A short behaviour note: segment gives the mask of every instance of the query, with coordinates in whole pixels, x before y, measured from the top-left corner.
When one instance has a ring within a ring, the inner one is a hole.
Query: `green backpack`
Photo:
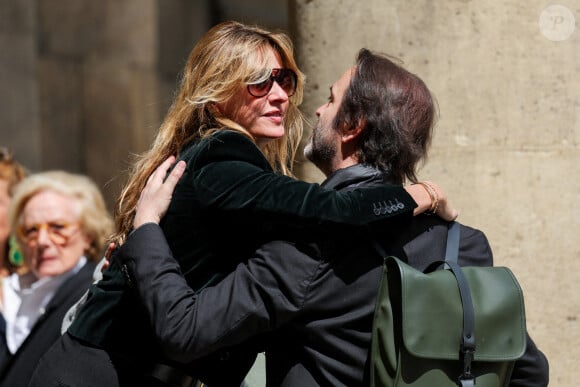
[[[514,363],[525,351],[526,335],[524,303],[521,289],[512,272],[506,267],[459,267],[457,260],[459,245],[459,224],[453,222],[449,230],[445,261],[438,261],[431,265],[423,272],[415,269],[395,257],[386,257],[375,310],[371,345],[370,374],[371,386],[397,387],[406,386],[421,387],[472,386],[483,387],[508,386]],[[444,263],[447,270],[434,270]],[[382,249],[377,243],[377,248],[383,253]]]

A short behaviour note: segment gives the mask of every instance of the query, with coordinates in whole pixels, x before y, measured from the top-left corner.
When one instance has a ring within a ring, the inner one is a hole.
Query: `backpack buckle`
[[[472,363],[474,359],[474,350],[470,349],[466,349],[462,349],[463,361],[463,371],[459,378],[459,386],[464,387],[475,386],[475,379],[472,373],[471,374],[471,369]]]

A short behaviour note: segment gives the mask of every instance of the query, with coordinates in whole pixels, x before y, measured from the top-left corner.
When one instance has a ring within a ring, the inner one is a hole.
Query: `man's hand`
[[[165,180],[166,173],[175,161],[175,157],[171,156],[158,167],[149,178],[141,194],[136,207],[136,211],[133,225],[135,229],[146,223],[159,223],[169,207],[174,189],[177,183],[185,171],[186,163],[180,160],[175,166]]]

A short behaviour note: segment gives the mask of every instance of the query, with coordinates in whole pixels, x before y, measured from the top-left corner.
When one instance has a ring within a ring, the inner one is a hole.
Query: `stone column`
[[[33,171],[60,169],[87,174],[98,183],[111,207],[125,179],[125,172],[132,160],[131,156],[148,148],[170,103],[178,81],[178,75],[193,44],[210,26],[208,1],[185,1],[125,0],[121,2],[113,0],[94,1],[90,0],[7,0],[0,3],[0,83],[0,143],[13,149],[18,160]]]
[[[552,385],[573,387],[577,384],[574,371],[580,350],[569,343],[579,342],[580,294],[579,290],[580,254],[576,239],[580,233],[580,181],[578,171],[580,159],[580,36],[574,23],[580,16],[578,2],[564,1],[553,7],[543,1],[482,2],[454,0],[444,2],[420,1],[292,0],[292,26],[296,39],[299,61],[308,78],[304,109],[308,117],[314,120],[314,110],[327,98],[327,87],[353,62],[359,48],[364,47],[393,55],[403,60],[405,66],[424,80],[439,101],[440,115],[429,160],[420,176],[440,182],[461,212],[460,221],[485,231],[493,247],[496,265],[508,265],[519,279],[526,297],[528,329],[539,346],[550,359]],[[302,171],[309,180],[318,180],[322,176],[312,173],[313,168],[305,166]]]
[[[91,12],[92,17],[100,14],[100,25],[95,27],[98,32],[91,43],[92,51],[86,56],[83,68],[84,89],[82,93],[85,116],[86,168],[88,173],[102,183],[112,201],[116,198],[126,176],[124,172],[133,160],[132,156],[148,149],[170,104],[179,80],[179,73],[193,44],[208,27],[204,7],[206,2],[189,3],[184,1],[170,2],[151,0],[126,0],[122,2],[113,1],[95,2],[102,5],[100,12]]]
[[[0,50],[2,58],[0,64],[0,146],[9,146],[13,151],[17,159],[31,168],[37,168],[41,163],[42,156],[39,135],[39,114],[38,91],[36,85],[37,76],[35,62],[37,57],[36,46],[36,30],[35,17],[36,9],[34,0],[5,0],[0,3]]]

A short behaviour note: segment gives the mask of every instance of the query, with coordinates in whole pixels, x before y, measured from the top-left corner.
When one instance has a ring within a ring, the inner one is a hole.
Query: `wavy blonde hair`
[[[22,220],[22,211],[31,198],[42,192],[49,191],[75,198],[79,209],[79,221],[82,232],[91,239],[91,244],[85,256],[91,260],[97,260],[101,258],[105,244],[113,230],[113,220],[107,209],[101,192],[93,181],[86,176],[62,171],[48,171],[29,175],[16,186],[9,211],[9,223],[13,233],[17,230]]]
[[[291,169],[302,134],[303,122],[299,107],[303,97],[304,75],[300,72],[294,59],[293,46],[288,36],[284,33],[268,31],[259,27],[230,21],[219,24],[210,29],[198,42],[191,52],[187,61],[176,97],[166,116],[150,149],[139,156],[131,170],[129,179],[118,200],[115,213],[115,221],[117,232],[111,239],[115,242],[121,244],[132,227],[136,204],[149,176],[170,155],[179,155],[180,150],[190,141],[205,137],[216,131],[227,128],[238,131],[255,142],[248,130],[224,116],[219,116],[211,106],[216,103],[226,102],[250,82],[265,80],[270,74],[265,71],[264,54],[273,49],[280,57],[284,67],[293,70],[297,75],[297,90],[290,99],[289,107],[284,119],[285,136],[266,144],[261,150],[275,171],[287,175],[291,175]]]

